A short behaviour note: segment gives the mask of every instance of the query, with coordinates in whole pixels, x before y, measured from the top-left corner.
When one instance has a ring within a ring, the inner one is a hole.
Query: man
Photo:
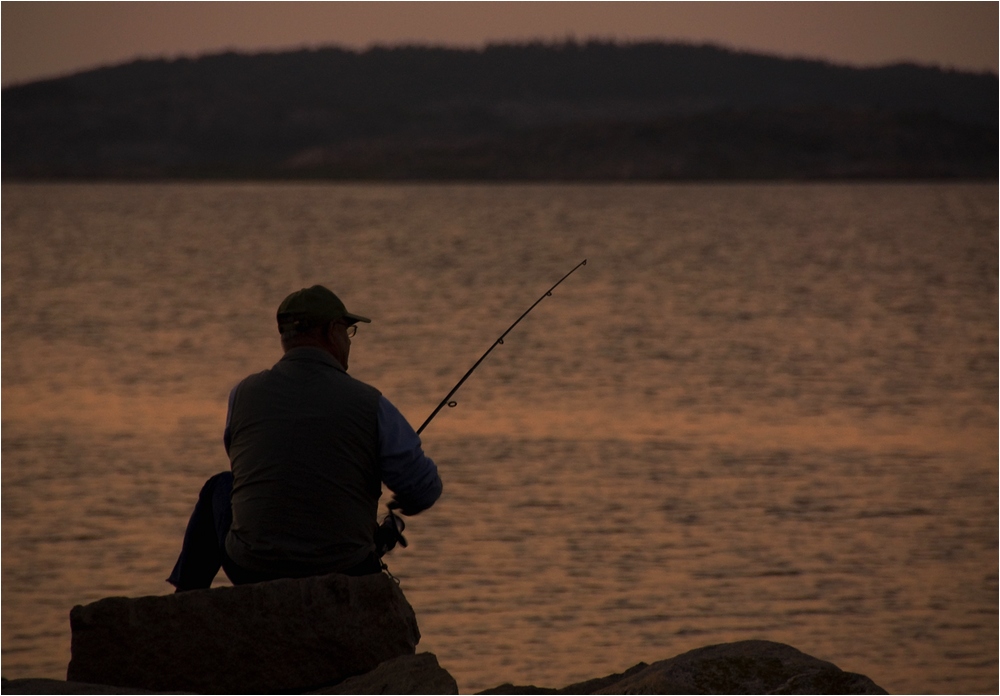
[[[203,487],[186,532],[180,556],[168,581],[180,591],[209,587],[221,566],[234,584],[334,573],[357,575],[381,572],[380,555],[402,540],[394,513],[379,528],[376,517],[382,482],[395,494],[388,507],[412,516],[432,506],[443,490],[434,462],[423,454],[418,436],[397,409],[374,388],[347,375],[351,340],[359,323],[372,320],[348,312],[342,301],[328,289],[318,285],[290,294],[278,307],[277,320],[284,355],[272,369],[247,377],[231,391],[224,440],[232,470],[212,477]]]

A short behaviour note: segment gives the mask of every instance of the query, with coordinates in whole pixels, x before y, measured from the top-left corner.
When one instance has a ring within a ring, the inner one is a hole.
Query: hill
[[[997,178],[998,79],[996,75],[954,72],[908,64],[864,69],[681,44],[571,43],[496,45],[479,50],[424,47],[373,48],[362,52],[333,48],[250,55],[227,53],[193,59],[144,60],[2,90],[2,172],[5,179],[178,178],[243,178],[593,180],[908,178]]]

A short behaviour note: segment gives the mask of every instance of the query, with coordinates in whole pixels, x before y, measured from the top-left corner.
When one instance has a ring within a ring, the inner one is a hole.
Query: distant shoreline
[[[2,173],[8,179],[478,181],[955,180],[994,180],[1000,175],[997,106],[1000,90],[997,76],[902,64],[875,68],[856,68],[685,44],[588,43],[496,45],[480,50],[408,47],[357,52],[333,49],[261,54],[226,53],[185,60],[145,60],[4,89]]]

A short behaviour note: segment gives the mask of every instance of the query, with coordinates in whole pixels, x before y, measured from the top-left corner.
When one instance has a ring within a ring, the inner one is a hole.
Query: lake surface
[[[603,185],[169,185],[3,185],[2,195],[2,676],[64,678],[70,655],[69,609],[106,596],[164,594],[191,507],[205,478],[228,467],[221,440],[229,388],[281,357],[273,312],[287,292],[319,282],[333,288],[353,311],[375,318],[354,338],[350,373],[382,390],[417,426],[509,324],[576,263],[589,260],[506,337],[422,435],[426,451],[438,462],[446,490],[437,506],[408,522],[409,548],[392,552],[388,564],[416,611],[423,638],[417,650],[433,652],[466,693],[508,682],[557,687],[714,643],[754,638],[780,641],[869,677],[891,692],[998,692],[998,194],[997,185]]]

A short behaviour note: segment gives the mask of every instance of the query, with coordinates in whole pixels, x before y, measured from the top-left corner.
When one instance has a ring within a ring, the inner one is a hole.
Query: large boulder
[[[367,674],[351,677],[336,685],[305,692],[312,694],[459,694],[458,687],[454,678],[440,666],[435,655],[430,652],[396,657],[384,662]],[[30,696],[46,694],[141,694],[176,693],[176,691],[160,692],[79,682],[29,678],[11,680],[3,679],[0,693]]]
[[[380,663],[402,655],[413,655],[420,636],[414,612],[395,582],[384,574],[355,577],[334,574],[319,577],[292,579],[143,598],[110,598],[71,609],[72,646],[67,680],[139,689],[199,693],[262,693],[314,689],[374,670]]]
[[[703,694],[718,693],[741,694],[884,694],[888,693],[866,676],[843,671],[834,664],[817,659],[785,644],[758,640],[750,640],[700,648],[669,659],[646,665],[641,663],[624,673],[571,685],[560,689],[553,689],[507,684],[479,693],[486,694]]]

